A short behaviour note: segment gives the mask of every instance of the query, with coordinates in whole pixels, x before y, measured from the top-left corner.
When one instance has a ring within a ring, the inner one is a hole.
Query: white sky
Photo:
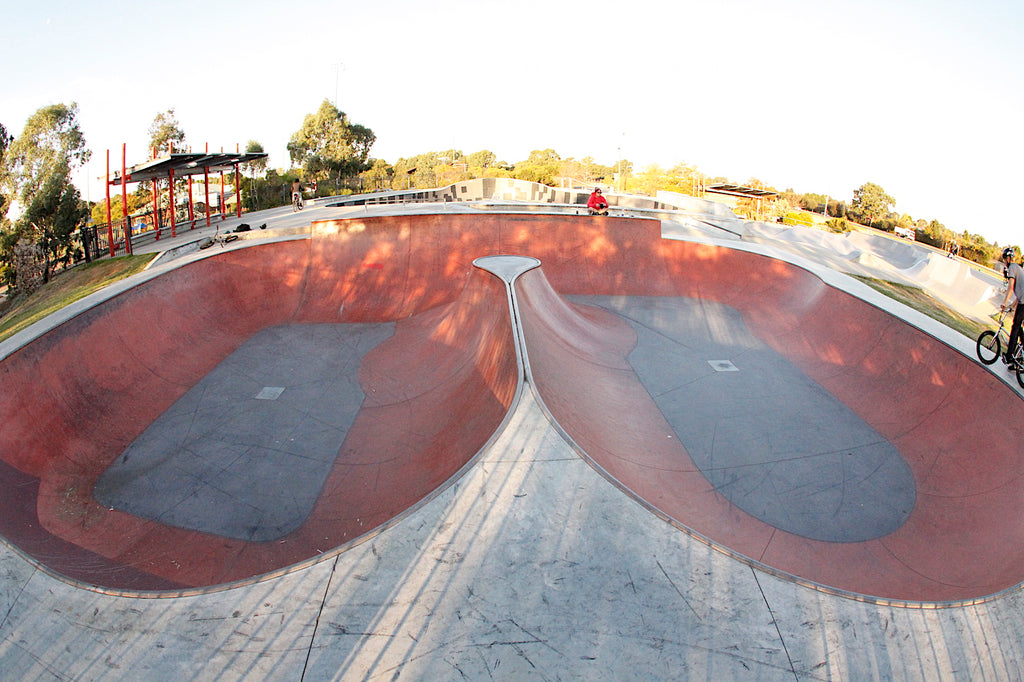
[[[157,113],[173,107],[192,148],[233,149],[253,138],[264,145],[273,167],[288,167],[287,141],[325,97],[378,136],[371,156],[387,160],[455,147],[468,154],[486,148],[510,163],[525,159],[532,149],[554,148],[563,158],[588,156],[612,166],[622,153],[639,170],[649,164],[691,163],[704,173],[744,183],[754,177],[781,189],[820,193],[849,201],[862,183],[875,182],[897,200],[896,209],[1004,244],[1024,242],[1017,191],[1023,187],[1024,5],[1020,0],[864,0],[855,3],[824,0],[633,0],[629,2],[390,0],[386,2],[181,0],[175,2],[56,0],[42,4],[6,2],[4,41],[0,42],[0,122],[17,136],[33,111],[46,104],[77,101],[81,126],[94,155],[79,184],[84,197],[101,199],[103,183],[83,179],[103,174],[107,148],[114,168],[120,166],[122,142],[127,144],[128,165],[147,159],[148,129]]]

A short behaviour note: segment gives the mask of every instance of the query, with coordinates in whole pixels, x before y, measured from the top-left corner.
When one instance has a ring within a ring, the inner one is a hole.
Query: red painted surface
[[[445,276],[419,269],[408,240],[394,239],[379,282],[361,281],[363,254],[305,241],[255,247],[228,253],[181,268],[125,293],[59,327],[0,363],[0,378],[6,386],[33,386],[31,391],[5,391],[0,398],[0,422],[5,423],[0,480],[6,489],[0,526],[5,537],[58,573],[111,589],[155,590],[214,585],[260,575],[315,557],[379,527],[424,498],[453,476],[489,439],[503,419],[516,388],[518,375],[504,283],[470,264],[478,253],[464,254],[445,248],[432,261]],[[398,321],[395,335],[364,358],[359,379],[367,397],[307,522],[281,542],[249,543],[176,528],[102,507],[91,495],[96,479],[130,442],[218,363],[260,329],[285,322]],[[332,271],[322,281],[356,283],[327,302],[319,278],[326,267]],[[357,245],[387,240],[388,224],[368,225]],[[327,265],[319,259],[326,254],[339,259]]]
[[[619,239],[608,231],[609,255],[583,260],[587,267],[547,260],[541,271],[527,272],[517,285],[530,365],[538,391],[558,422],[594,462],[624,486],[669,517],[736,552],[774,568],[840,590],[889,599],[938,602],[976,599],[1019,584],[1024,576],[1024,524],[1020,523],[1024,498],[1024,451],[1015,432],[1024,419],[1024,402],[986,369],[892,316],[828,286],[805,270],[764,257],[697,244],[638,238],[628,227]],[[729,304],[742,312],[748,328],[846,404],[897,448],[912,468],[917,487],[917,503],[907,523],[891,535],[864,543],[832,543],[809,540],[776,529],[731,506],[702,476],[625,360],[636,339],[627,323],[606,312],[567,304],[559,295],[572,293],[694,296]],[[584,231],[577,240],[566,230],[560,234],[568,254],[585,249],[602,240]]]
[[[701,244],[661,240],[657,222],[609,218],[442,214],[318,223],[313,239],[235,250],[173,271],[82,314],[0,362],[0,418],[5,434],[0,446],[1,532],[16,545],[61,573],[110,588],[148,589],[211,585],[263,574],[315,556],[372,530],[435,490],[479,450],[500,423],[515,391],[516,371],[503,284],[470,264],[476,257],[502,254],[538,257],[544,267],[522,277],[523,317],[536,386],[557,420],[599,466],[663,513],[730,549],[778,569],[840,589],[896,599],[939,601],[977,598],[1017,584],[1024,575],[1023,458],[1015,428],[1024,416],[1023,402],[986,369],[882,311],[827,286],[809,272],[768,258]],[[906,526],[877,541],[844,544],[809,541],[775,530],[731,506],[709,487],[676,439],[666,439],[667,425],[625,361],[633,334],[617,317],[565,304],[568,293],[703,297],[739,308],[749,329],[839,398],[896,446],[915,472],[918,502]],[[174,528],[106,509],[92,499],[92,486],[101,472],[170,405],[250,336],[268,326],[289,322],[364,322],[398,320],[396,335],[365,358],[359,374],[368,398],[310,517],[286,542],[247,543]]]

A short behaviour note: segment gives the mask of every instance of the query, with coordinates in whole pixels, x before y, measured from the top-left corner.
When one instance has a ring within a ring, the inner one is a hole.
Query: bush
[[[826,221],[825,224],[832,233],[845,233],[850,231],[851,227],[848,221],[843,218],[833,218]]]
[[[798,225],[802,226],[813,227],[814,223],[811,215],[805,212],[797,211],[792,211],[785,214],[783,218],[783,223],[790,225]]]

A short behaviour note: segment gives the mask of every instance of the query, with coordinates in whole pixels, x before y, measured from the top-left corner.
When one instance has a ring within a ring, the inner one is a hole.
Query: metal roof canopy
[[[778,196],[778,192],[739,185],[729,184],[722,183],[708,186],[705,191],[713,193],[756,199],[764,199]]]
[[[268,157],[268,153],[204,153],[175,153],[126,168],[125,181],[129,183],[168,178],[172,169],[175,177],[189,176],[206,172],[231,171],[236,165]],[[110,175],[109,185],[122,185],[121,172],[113,171]],[[105,174],[101,179],[107,179]]]

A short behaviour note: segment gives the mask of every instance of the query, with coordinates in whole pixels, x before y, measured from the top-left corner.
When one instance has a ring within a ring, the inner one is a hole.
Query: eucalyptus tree
[[[29,117],[21,134],[7,146],[0,164],[0,186],[4,195],[17,204],[18,212],[13,221],[5,229],[2,258],[6,265],[11,265],[11,249],[18,240],[25,238],[41,247],[46,257],[45,269],[47,278],[53,263],[68,263],[75,257],[74,232],[88,218],[88,212],[71,180],[72,173],[85,164],[91,155],[77,120],[78,108],[77,103],[49,105],[41,108]],[[3,275],[9,284],[15,284],[13,270],[7,267]]]
[[[268,162],[267,157],[265,157],[246,162],[243,167],[249,172],[250,178],[250,191],[252,203],[252,210],[256,210],[259,205],[256,177],[258,175],[262,177],[266,171]],[[249,140],[246,146],[245,153],[259,153],[261,154],[265,152],[263,145],[255,140]]]
[[[59,175],[68,179],[70,174],[85,164],[91,156],[77,120],[78,108],[76,103],[51,105],[40,108],[28,119],[22,132],[6,148],[0,168],[0,184],[12,199],[27,207],[50,176]]]
[[[554,185],[561,169],[561,157],[554,149],[548,148],[543,150],[532,150],[528,158],[516,164],[513,174],[515,178],[550,185]]]
[[[481,173],[486,169],[496,163],[497,159],[496,155],[492,152],[488,150],[482,150],[469,154],[467,158],[467,162],[470,168],[479,169]]]
[[[4,159],[7,148],[13,140],[13,136],[9,134],[4,125],[0,123],[0,174],[3,171]],[[8,201],[7,197],[3,193],[3,189],[0,185],[0,231],[2,231],[6,222],[6,208]]]
[[[315,113],[306,115],[299,130],[294,133],[287,146],[292,164],[302,167],[306,179],[333,181],[336,188],[340,187],[341,179],[355,176],[371,167],[369,160],[370,149],[377,138],[371,129],[351,122],[345,114],[325,99]]]
[[[395,172],[395,168],[384,160],[380,159],[375,159],[368,170],[363,172],[363,176],[365,183],[367,189],[378,190],[391,188]]]
[[[159,112],[154,118],[148,130],[150,147],[155,157],[160,157],[170,153],[183,153],[188,150],[185,133],[176,117],[174,108],[170,108],[165,111]],[[153,182],[147,181],[142,183],[138,189],[139,199],[143,199],[142,195],[149,191],[160,191],[159,183],[154,189]],[[188,180],[183,178],[174,183],[178,191],[184,193],[188,186]]]
[[[170,108],[163,112],[159,112],[155,117],[148,130],[150,138],[150,146],[155,152],[158,157],[166,153],[183,153],[187,151],[186,136],[176,117],[174,108]]]
[[[258,174],[262,175],[266,171],[267,165],[267,156],[247,162],[245,165],[247,169],[254,176]],[[256,153],[260,154],[265,153],[265,149],[261,143],[255,140],[249,140],[246,146],[245,154]]]

